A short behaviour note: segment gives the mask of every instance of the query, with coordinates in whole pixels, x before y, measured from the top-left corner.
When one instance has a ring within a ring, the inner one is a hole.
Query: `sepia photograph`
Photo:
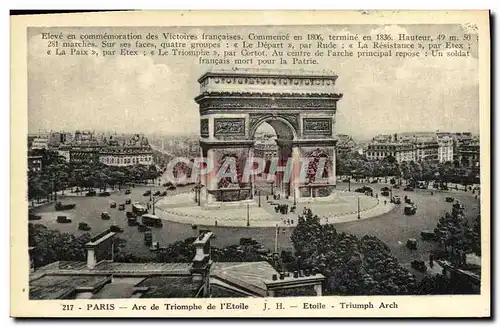
[[[24,181],[12,198],[25,207],[16,218],[27,238],[16,238],[16,260],[23,270],[23,301],[45,304],[57,299],[57,315],[86,315],[99,311],[140,310],[134,302],[111,302],[119,299],[161,300],[147,305],[159,315],[173,313],[185,315],[212,309],[221,313],[250,310],[247,301],[278,298],[291,302],[250,302],[254,312],[287,315],[290,309],[322,315],[403,315],[397,310],[411,310],[409,295],[425,302],[434,298],[474,296],[489,314],[490,270],[489,253],[490,233],[489,190],[489,106],[489,76],[481,75],[490,57],[481,46],[489,44],[488,11],[447,17],[415,23],[391,22],[390,17],[367,12],[352,13],[360,22],[308,24],[194,25],[196,15],[186,25],[164,26],[97,25],[33,24],[24,29],[26,78],[24,126],[17,141],[18,170]]]

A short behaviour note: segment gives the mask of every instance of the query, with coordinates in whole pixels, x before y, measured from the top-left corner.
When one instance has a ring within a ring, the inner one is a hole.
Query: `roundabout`
[[[196,205],[194,193],[185,193],[161,199],[156,205],[156,215],[165,220],[194,225],[234,227],[290,227],[296,225],[298,218],[306,208],[310,209],[321,218],[321,223],[340,223],[380,216],[394,209],[395,205],[391,204],[388,197],[373,197],[358,193],[343,191],[338,191],[332,195],[310,203],[299,203],[295,205],[295,210],[289,210],[294,206],[293,201],[288,199],[272,200],[262,197],[246,204],[222,206],[218,208],[208,208]],[[276,211],[276,206],[289,206],[286,215]]]

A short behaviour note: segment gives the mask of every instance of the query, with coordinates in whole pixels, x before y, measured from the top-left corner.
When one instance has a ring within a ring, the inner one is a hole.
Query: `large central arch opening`
[[[254,151],[255,157],[263,159],[265,164],[263,172],[254,177],[256,191],[260,191],[267,195],[277,195],[286,197],[291,194],[290,183],[285,178],[285,172],[281,171],[276,171],[272,166],[286,167],[289,160],[292,154],[292,141],[297,137],[295,129],[285,120],[279,117],[269,117],[259,122],[251,133],[250,138],[255,140]]]

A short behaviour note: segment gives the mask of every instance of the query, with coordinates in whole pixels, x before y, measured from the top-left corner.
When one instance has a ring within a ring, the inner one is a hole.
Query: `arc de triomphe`
[[[338,102],[343,95],[335,92],[336,75],[328,72],[296,72],[261,70],[221,70],[204,73],[198,80],[200,87],[200,93],[195,99],[199,106],[200,114],[200,155],[216,165],[211,173],[201,179],[207,204],[223,202],[246,201],[254,198],[254,182],[251,178],[246,183],[240,178],[248,158],[253,158],[255,142],[255,132],[260,125],[266,122],[273,127],[277,135],[278,155],[277,166],[285,166],[289,157],[294,164],[289,179],[284,178],[285,172],[276,174],[278,189],[284,197],[291,196],[296,198],[328,196],[334,191],[336,183],[335,174],[336,139],[335,134],[335,116]],[[323,180],[318,183],[311,173],[316,167],[313,163],[308,169],[308,179],[299,180],[301,157],[326,158],[327,162]],[[217,172],[223,163],[230,156],[235,160],[238,173],[238,181],[216,178]]]

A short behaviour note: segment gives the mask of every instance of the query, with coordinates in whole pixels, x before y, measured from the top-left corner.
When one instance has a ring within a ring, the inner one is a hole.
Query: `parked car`
[[[405,197],[405,203],[408,204],[414,204],[414,203],[411,198],[407,197]]]
[[[404,213],[407,215],[414,215],[416,212],[416,207],[413,205],[406,205],[404,209]]]
[[[394,197],[390,200],[394,203],[397,204],[401,204],[401,200],[400,196],[392,196]]]
[[[119,233],[123,232],[123,229],[120,227],[116,225],[113,225],[110,227],[110,231],[115,233]]]
[[[130,189],[126,189],[128,190],[125,190],[125,195],[131,194],[131,190]]]
[[[57,202],[55,205],[55,210],[57,211],[70,210],[75,208],[76,206],[76,204],[64,204],[64,206],[61,202]]]
[[[413,260],[411,263],[411,267],[416,270],[422,272],[422,273],[427,271],[427,267],[424,261],[418,260]]]
[[[93,190],[88,192],[87,192],[85,196],[96,196],[97,194],[97,192]]]
[[[169,190],[175,190],[176,188],[176,186],[172,185],[171,185],[166,189]]]
[[[409,238],[411,239],[408,239],[406,244],[407,248],[408,248],[412,250],[416,250],[417,248],[417,240],[413,238]]]
[[[450,202],[450,203],[454,202],[454,198],[449,196],[445,198],[446,202]]]
[[[116,208],[117,205],[116,202],[111,202],[110,204],[110,208]]]
[[[153,195],[156,196],[158,196],[162,193],[160,191],[156,191]]]
[[[136,218],[137,216],[134,212],[128,211],[126,213],[126,217],[129,218]]]
[[[143,196],[150,196],[151,195],[151,191],[147,191],[143,193]]]
[[[72,220],[68,218],[66,217],[68,216],[57,216],[57,222],[60,223],[71,223]]]
[[[105,192],[100,192],[98,195],[98,196],[103,197],[109,196],[111,195],[110,192],[104,191]]]
[[[435,240],[436,238],[436,233],[433,231],[427,230],[425,230],[421,232],[421,236],[423,240]]]
[[[40,215],[36,215],[33,213],[29,213],[28,220],[31,221],[41,220],[42,217]]]
[[[130,199],[126,199],[125,203],[126,205],[131,204],[131,199],[129,198]]]
[[[81,222],[80,222],[78,226],[78,229],[84,231],[90,231],[91,229],[91,227],[87,224],[89,223]]]
[[[125,204],[123,203],[121,204],[120,204],[118,209],[121,210],[125,210]]]
[[[410,186],[406,186],[405,188],[404,186],[404,191],[414,191],[414,188]]]
[[[399,189],[400,187],[401,186],[397,184],[392,187],[395,189]]]
[[[104,220],[109,220],[110,218],[109,214],[106,212],[102,212],[101,215],[101,219]]]
[[[165,191],[161,193],[162,198],[163,197],[167,196],[167,191]]]

